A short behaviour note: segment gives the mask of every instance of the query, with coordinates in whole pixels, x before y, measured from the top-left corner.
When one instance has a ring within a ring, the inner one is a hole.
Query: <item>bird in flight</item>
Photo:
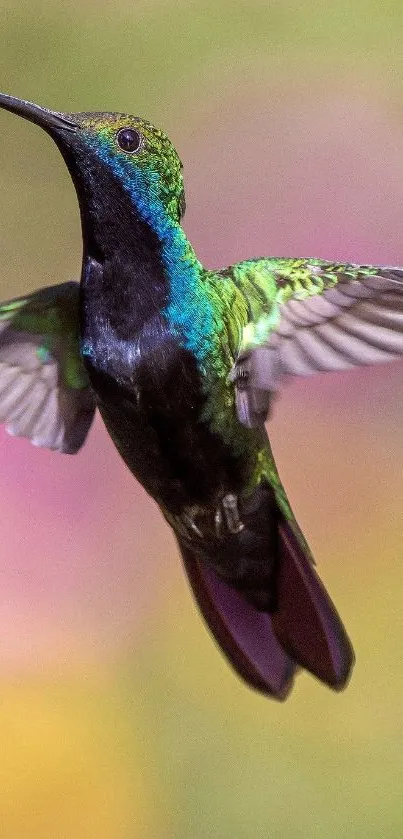
[[[61,113],[0,93],[0,106],[42,127],[56,141],[76,188],[82,223],[83,255],[81,282],[66,282],[0,305],[0,420],[11,434],[28,438],[36,445],[74,455],[84,443],[97,408],[126,466],[156,501],[175,534],[194,595],[209,628],[236,671],[252,687],[280,700],[289,694],[296,670],[302,666],[335,690],[345,687],[354,661],[353,649],[337,612],[315,570],[311,553],[296,521],[277,472],[265,426],[274,396],[288,378],[394,360],[403,355],[403,269],[334,263],[316,259],[253,258],[220,270],[209,270],[200,263],[181,225],[186,205],[181,161],[167,136],[144,118],[118,113]]]

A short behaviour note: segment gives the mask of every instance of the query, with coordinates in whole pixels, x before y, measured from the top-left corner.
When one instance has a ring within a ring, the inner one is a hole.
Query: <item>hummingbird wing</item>
[[[36,445],[71,454],[76,453],[84,442],[95,413],[95,399],[80,355],[78,331],[79,327],[78,307],[79,283],[68,282],[63,284],[42,289],[27,297],[13,300],[0,306],[0,423],[6,423],[6,429],[10,434],[28,438]]]
[[[229,377],[235,382],[238,414],[241,421],[251,427],[262,424],[267,417],[270,405],[270,395],[280,387],[284,378],[291,375],[306,376],[322,371],[344,370],[352,367],[392,361],[403,355],[403,268],[344,265],[315,260],[269,259],[235,265],[233,279],[247,297],[250,320],[244,329],[241,350]],[[257,291],[260,293],[260,307],[256,303]],[[242,272],[247,276],[248,286],[242,276]]]

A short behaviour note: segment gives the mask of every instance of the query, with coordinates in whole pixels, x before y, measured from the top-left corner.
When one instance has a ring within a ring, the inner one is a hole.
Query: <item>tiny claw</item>
[[[222,513],[220,508],[217,508],[214,518],[216,535],[220,540],[222,537]]]
[[[195,534],[200,538],[203,538],[203,534],[196,524],[192,517],[187,514],[183,514],[183,522],[187,528],[188,528]]]
[[[221,499],[227,526],[230,533],[236,534],[240,532],[244,529],[244,525],[239,516],[238,505],[238,500],[236,494],[229,493]]]

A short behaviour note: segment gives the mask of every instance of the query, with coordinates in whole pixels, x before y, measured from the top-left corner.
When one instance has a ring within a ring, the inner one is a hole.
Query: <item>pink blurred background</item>
[[[156,508],[123,466],[98,418],[84,449],[75,458],[48,453],[0,433],[0,627],[0,822],[3,839],[177,837],[401,837],[403,822],[401,802],[403,649],[402,502],[403,496],[401,414],[403,363],[323,377],[290,385],[278,401],[270,432],[280,472],[301,525],[353,641],[358,661],[347,692],[335,696],[307,675],[300,675],[290,701],[280,706],[249,691],[237,680],[211,641],[192,602],[172,537]],[[167,129],[184,161],[188,209],[184,226],[200,258],[209,266],[221,266],[255,255],[308,256],[375,264],[403,264],[402,215],[403,177],[403,125],[400,40],[403,12],[394,3],[382,11],[372,3],[298,6],[294,3],[180,4],[175,9],[160,0],[115,8],[105,1],[49,7],[36,0],[24,16],[17,5],[6,6],[3,89],[61,110],[120,109],[142,113]],[[2,113],[0,193],[1,290],[3,299],[78,275],[81,257],[78,213],[73,189],[57,151],[39,130]]]

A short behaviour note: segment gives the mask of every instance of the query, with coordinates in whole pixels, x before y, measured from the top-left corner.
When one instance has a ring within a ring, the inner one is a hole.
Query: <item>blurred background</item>
[[[3,839],[200,839],[312,837],[402,837],[403,556],[401,415],[403,364],[399,364],[292,384],[278,401],[270,429],[279,468],[296,513],[356,648],[357,661],[352,681],[344,694],[336,695],[302,673],[288,702],[280,706],[248,690],[233,674],[213,644],[193,604],[172,538],[157,510],[120,461],[98,419],[83,450],[73,458],[38,450],[0,432],[0,834]],[[62,110],[121,110],[143,115],[167,129],[185,164],[188,208],[184,226],[201,259],[212,268],[256,255],[309,256],[376,264],[403,264],[403,8],[400,2],[256,0],[237,1],[85,0],[66,2],[1,0],[1,90]],[[0,292],[3,299],[80,275],[81,241],[76,197],[59,153],[43,132],[11,115],[0,112]]]

